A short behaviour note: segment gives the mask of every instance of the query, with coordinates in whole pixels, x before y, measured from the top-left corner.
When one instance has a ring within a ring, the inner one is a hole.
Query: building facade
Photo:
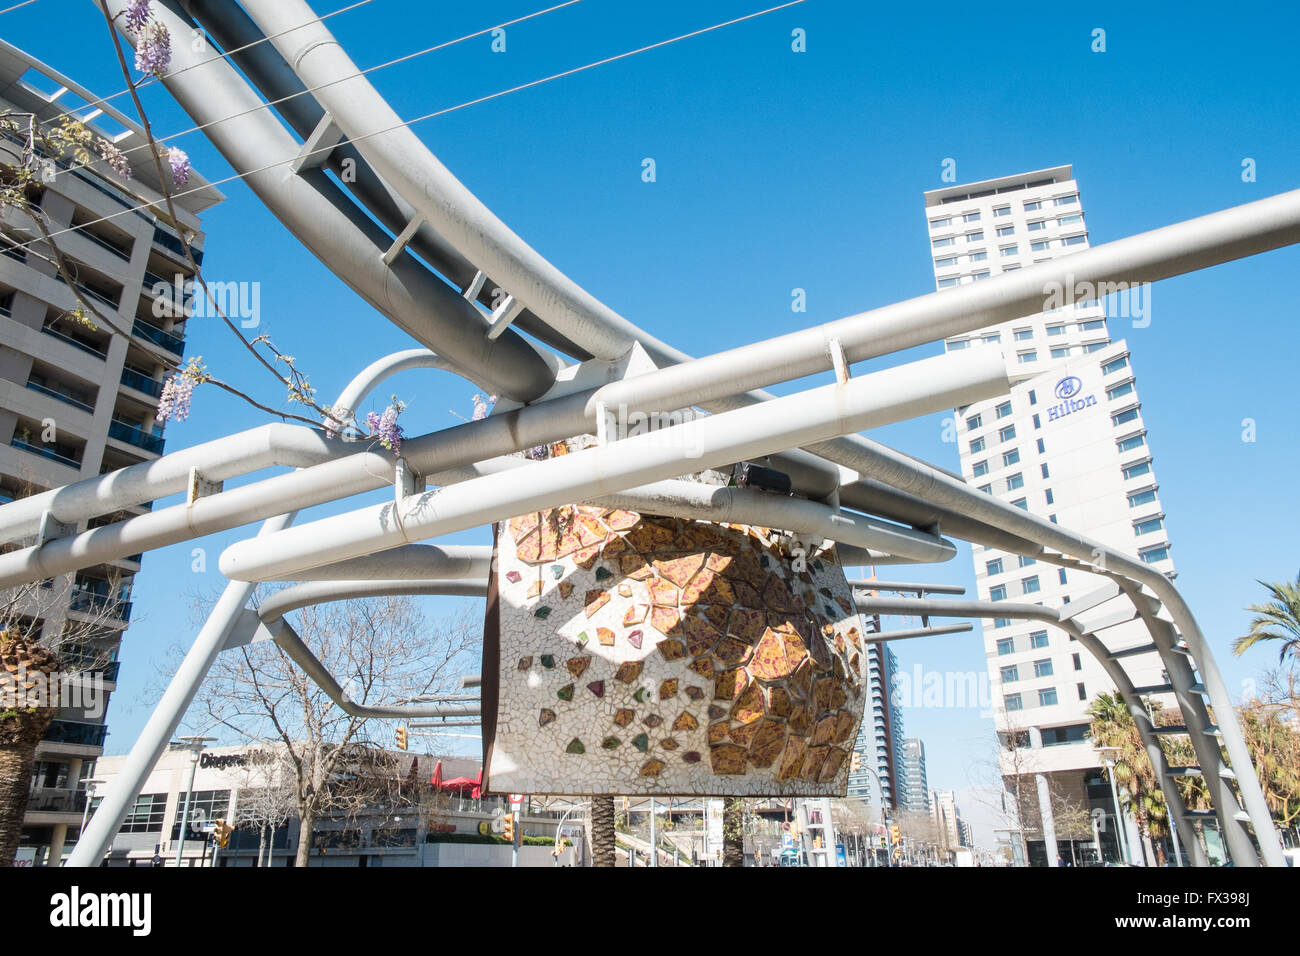
[[[907,800],[906,809],[917,812],[930,812],[930,792],[928,785],[925,757],[925,749],[923,741],[918,738],[904,738],[904,774],[906,781]]]
[[[932,807],[931,813],[938,833],[938,844],[941,849],[949,852],[959,847],[971,845],[968,841],[969,828],[961,816],[955,801],[955,793],[951,790],[935,790],[930,793],[929,802]]]
[[[79,303],[59,273],[31,218],[11,208],[0,214],[0,503],[157,458],[163,451],[162,427],[154,421],[165,376],[182,361],[190,295],[184,284],[191,274],[177,229],[184,230],[200,260],[203,241],[198,215],[223,198],[193,172],[184,195],[176,198],[177,221],[168,223],[155,167],[137,127],[109,105],[87,106],[97,98],[68,78],[0,40],[0,111],[23,123],[29,114],[47,128],[67,114],[116,145],[129,160],[133,176],[123,180],[101,160],[85,165],[51,156],[28,194],[66,258],[73,281],[115,327],[90,327],[70,315]],[[57,649],[78,690],[61,708],[38,752],[23,837],[28,859],[58,860],[80,825],[85,805],[84,781],[92,776],[108,732],[103,717],[118,675],[118,651],[131,616],[131,592],[141,555],[61,576],[13,593],[4,627],[15,627]],[[122,519],[120,515],[42,530],[47,539]],[[14,163],[23,154],[20,142],[0,135],[0,163]]]
[[[963,477],[974,488],[1135,556],[1173,577],[1174,565],[1130,352],[1122,333],[1125,326],[1143,327],[1149,319],[1149,289],[1122,290],[1111,298],[1111,318],[1091,288],[1045,288],[1043,312],[947,339],[946,350],[997,348],[1006,355],[1014,382],[1010,395],[956,410],[955,426]],[[1053,825],[1050,803],[1079,803],[1111,815],[1101,784],[1099,753],[1086,741],[1088,704],[1100,693],[1114,690],[1099,664],[1068,635],[1035,622],[994,619],[982,623],[998,733],[1018,746],[1003,756],[1002,774],[1031,774],[1039,799],[1028,849],[1030,862],[1048,863]],[[925,192],[928,237],[937,289],[949,289],[1090,248],[1083,206],[1070,165]],[[974,562],[980,598],[1060,607],[1100,587],[1101,578],[974,544]],[[1112,651],[1150,642],[1139,620],[1101,632]],[[1148,653],[1125,661],[1138,686],[1164,683],[1159,657]],[[1070,837],[1090,845],[1091,835]]]
[[[886,811],[906,808],[907,790],[903,744],[903,718],[894,693],[898,670],[897,658],[886,642],[867,642],[868,687],[864,715],[853,749],[858,761],[859,770],[850,770],[847,794],[874,803],[877,792]],[[868,630],[879,630],[879,617],[863,617]]]

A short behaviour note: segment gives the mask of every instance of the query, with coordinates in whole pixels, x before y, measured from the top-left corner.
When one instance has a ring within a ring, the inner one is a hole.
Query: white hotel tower
[[[1013,369],[1011,396],[957,409],[956,428],[963,477],[971,486],[1135,556],[1172,576],[1174,568],[1128,346],[1122,336],[1129,323],[1142,328],[1147,290],[1139,298],[1122,303],[1127,318],[1108,318],[1098,302],[1052,308],[1045,290],[1047,311],[947,340],[946,350],[986,347],[1002,349]],[[1081,805],[1111,814],[1101,835],[1106,859],[1117,858],[1112,796],[1099,771],[1101,757],[1086,740],[1088,703],[1114,687],[1091,656],[1064,632],[1036,622],[999,619],[982,622],[998,733],[1012,732],[1026,744],[1015,761],[1018,771],[1046,781],[1022,788],[1038,798],[1028,816],[1041,815],[1043,792],[1050,791],[1053,805]],[[1089,248],[1083,206],[1069,165],[924,193],[936,285],[943,290]],[[1059,607],[1101,586],[1099,577],[976,545],[972,546],[980,598]],[[1100,633],[1111,650],[1149,643],[1139,620]],[[1138,685],[1164,684],[1159,657],[1149,653],[1125,662]],[[1047,843],[1040,829],[1027,840],[1031,863],[1049,864]],[[1066,834],[1058,834],[1057,851],[1068,862],[1072,849]],[[1075,850],[1081,859],[1092,837],[1077,834]]]

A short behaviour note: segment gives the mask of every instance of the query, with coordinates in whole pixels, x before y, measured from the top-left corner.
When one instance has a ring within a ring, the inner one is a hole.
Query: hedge
[[[462,844],[511,845],[503,836],[496,834],[485,835],[476,833],[437,833],[431,832],[426,835],[426,843],[453,843]],[[544,846],[552,849],[555,844],[554,837],[524,835],[521,839],[522,846]],[[562,839],[562,846],[567,847],[571,845],[571,840],[567,837]]]

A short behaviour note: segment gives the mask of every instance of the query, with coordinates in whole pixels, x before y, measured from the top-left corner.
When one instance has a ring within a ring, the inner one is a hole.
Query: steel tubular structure
[[[759,524],[838,543],[845,563],[936,562],[956,554],[944,534],[1099,575],[1098,599],[1059,611],[1031,605],[928,599],[945,589],[913,584],[917,599],[859,596],[859,607],[873,613],[1037,618],[1065,630],[1096,656],[1131,711],[1191,861],[1205,863],[1141,694],[1159,692],[1176,697],[1235,865],[1282,865],[1281,847],[1219,670],[1188,606],[1169,579],[1132,557],[982,494],[953,475],[856,434],[862,430],[1004,394],[1009,388],[1006,358],[992,350],[956,353],[854,377],[851,364],[1040,311],[1053,284],[1155,281],[1300,241],[1300,190],[1165,227],[964,287],[920,297],[702,358],[694,358],[638,328],[565,276],[501,222],[402,123],[303,0],[177,0],[154,9],[174,37],[202,28],[217,47],[177,43],[163,84],[284,226],[373,307],[424,346],[376,360],[340,393],[336,407],[353,409],[388,376],[414,368],[449,371],[503,397],[490,417],[403,441],[400,457],[354,438],[296,426],[264,426],[0,507],[0,540],[23,545],[0,556],[0,586],[11,586],[262,520],[261,533],[226,549],[220,569],[231,580],[72,854],[71,865],[97,864],[220,650],[256,640],[275,639],[342,709],[363,717],[475,717],[477,704],[354,702],[299,639],[284,615],[311,604],[379,594],[484,594],[491,568],[488,548],[415,543],[542,508],[589,500],[655,513]],[[743,460],[761,460],[791,476],[793,496],[683,482],[679,476]],[[1105,642],[1116,611],[1086,627],[1078,617],[1105,604],[1144,622],[1152,644],[1120,652]],[[294,527],[295,511],[387,487],[393,500]],[[67,527],[188,489],[187,502],[79,533]],[[1135,653],[1158,653],[1170,677],[1165,688],[1136,688],[1123,665]],[[607,434],[610,410],[669,415],[666,426],[630,438]],[[580,435],[596,435],[596,446],[537,463],[511,456],[527,448]],[[835,383],[779,398],[759,389],[834,369]],[[254,610],[247,605],[257,581],[297,581]],[[874,636],[879,640],[963,632],[961,624]],[[220,482],[274,468],[294,468],[223,491]]]

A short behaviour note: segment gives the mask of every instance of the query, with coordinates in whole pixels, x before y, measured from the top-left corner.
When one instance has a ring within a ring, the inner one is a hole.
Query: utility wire
[[[247,171],[209,182],[204,185],[172,194],[174,200],[279,167],[289,165],[319,153],[329,153],[341,146],[358,142],[486,102],[659,48],[804,3],[807,0],[790,0],[785,3],[612,56],[442,109],[424,114],[383,129],[353,138],[343,138],[331,145],[306,152]],[[70,232],[78,231],[87,226],[105,222],[136,211],[151,208],[155,203],[146,203],[52,233],[51,238]],[[39,240],[30,240],[16,248],[24,248]]]

